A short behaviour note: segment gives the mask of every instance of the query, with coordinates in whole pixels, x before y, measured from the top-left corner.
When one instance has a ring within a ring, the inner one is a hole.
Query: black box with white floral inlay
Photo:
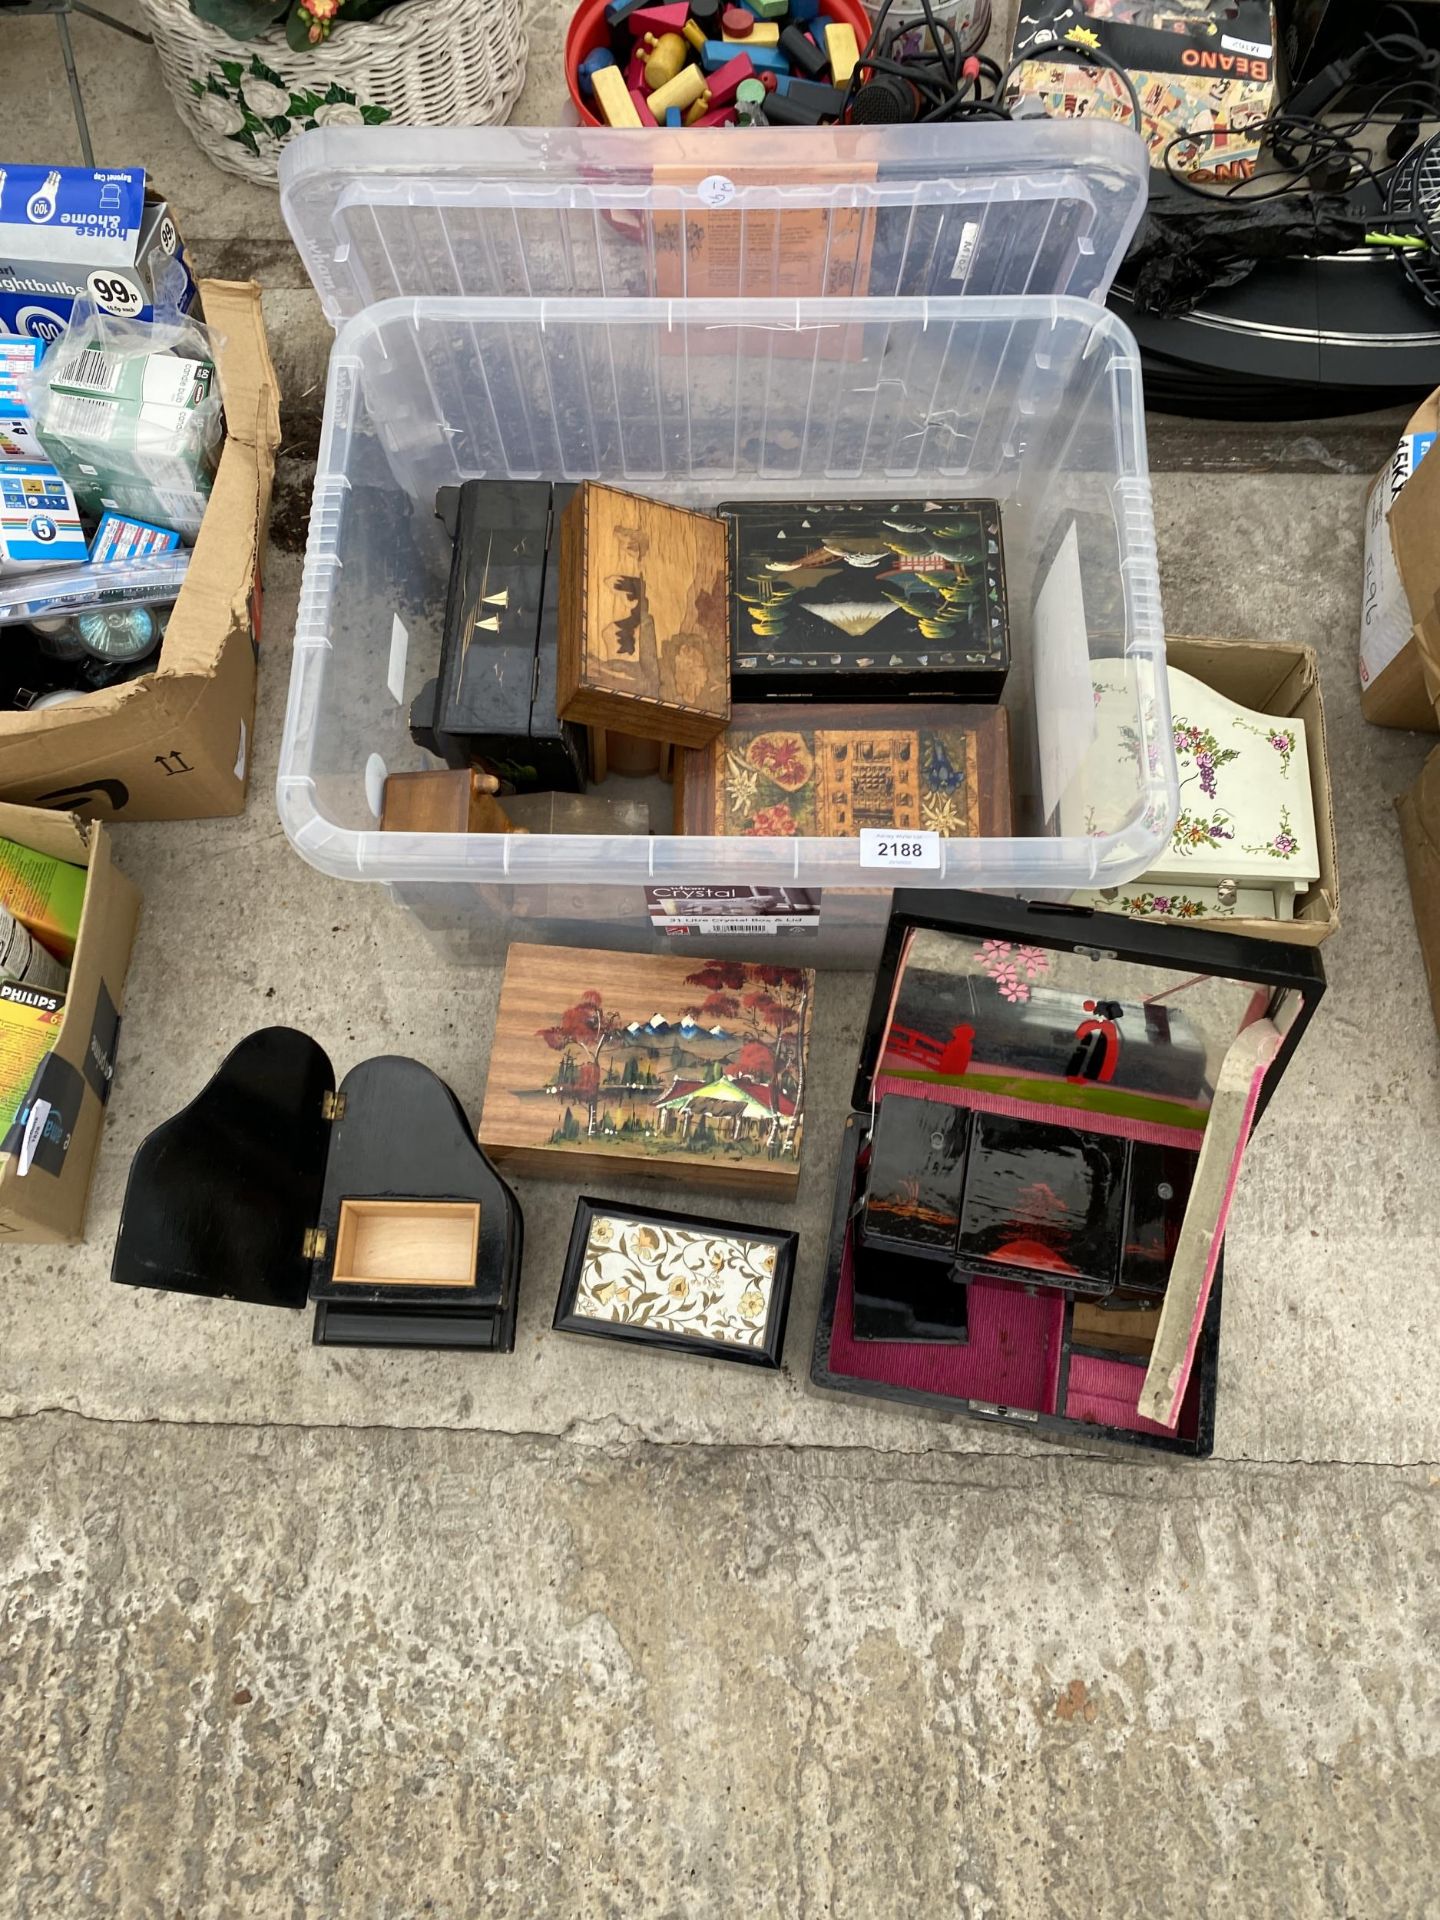
[[[771,1368],[780,1367],[794,1264],[797,1234],[582,1197],[577,1208],[553,1325],[558,1330],[604,1337]]]

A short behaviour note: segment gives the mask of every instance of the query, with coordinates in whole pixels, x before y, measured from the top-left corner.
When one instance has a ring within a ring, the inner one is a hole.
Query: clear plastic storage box
[[[822,890],[821,926],[805,957],[842,965],[872,959],[894,881],[862,862],[859,840],[380,834],[384,776],[436,764],[409,739],[408,706],[437,665],[450,547],[433,509],[437,489],[471,477],[598,479],[691,506],[741,498],[992,497],[1001,502],[1014,662],[1008,684],[1015,832],[1008,838],[942,840],[939,866],[904,873],[904,884],[1046,893],[1123,883],[1142,871],[1165,841],[1177,806],[1138,359],[1126,327],[1099,305],[1145,200],[1144,147],[1116,125],[1044,122],[957,127],[706,132],[323,130],[290,143],[280,168],[284,213],[338,335],[331,359],[278,784],[280,817],[297,851],[329,875],[385,883],[432,928],[473,950],[519,937],[652,945],[646,889],[725,884]],[[1125,659],[1131,695],[1114,747],[1133,767],[1133,785],[1068,836],[1057,829],[1059,803],[1095,730],[1089,660]]]

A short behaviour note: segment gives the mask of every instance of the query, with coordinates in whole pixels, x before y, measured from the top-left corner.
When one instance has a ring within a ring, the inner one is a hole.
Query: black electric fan
[[[1409,150],[1392,170],[1386,192],[1386,216],[1392,223],[1415,227],[1427,245],[1422,248],[1403,248],[1400,255],[1404,270],[1417,291],[1432,307],[1440,308],[1440,135],[1434,135]]]

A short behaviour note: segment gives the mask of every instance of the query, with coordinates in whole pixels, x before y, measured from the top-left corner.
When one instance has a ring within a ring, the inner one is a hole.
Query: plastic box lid
[[[282,152],[279,173],[283,215],[332,326],[390,297],[642,298],[656,291],[655,242],[673,252],[675,297],[1071,296],[1103,301],[1146,202],[1149,166],[1142,139],[1122,125],[1086,119],[932,126],[751,130],[717,141],[712,130],[322,128],[298,136]],[[900,244],[874,249],[865,230],[881,209],[913,208]],[[708,215],[724,211],[726,242],[707,256],[694,245]],[[775,244],[739,225],[735,214],[770,220]],[[676,214],[688,222],[678,249]]]

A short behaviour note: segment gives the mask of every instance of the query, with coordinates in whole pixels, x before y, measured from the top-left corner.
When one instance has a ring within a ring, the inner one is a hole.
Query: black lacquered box
[[[512,1350],[524,1229],[518,1201],[480,1150],[463,1110],[445,1082],[415,1060],[387,1056],[361,1062],[336,1086],[332,1064],[314,1039],[292,1028],[268,1028],[241,1040],[189,1106],[148,1135],[132,1162],[111,1270],[116,1283],[297,1310],[313,1300],[316,1344]]]
[[[1223,1233],[1249,1137],[1325,988],[1322,966],[1312,949],[991,896],[898,891],[895,897],[846,1127],[811,1374],[815,1386],[1007,1423],[1071,1441],[1099,1438],[1200,1457],[1213,1447]]]

